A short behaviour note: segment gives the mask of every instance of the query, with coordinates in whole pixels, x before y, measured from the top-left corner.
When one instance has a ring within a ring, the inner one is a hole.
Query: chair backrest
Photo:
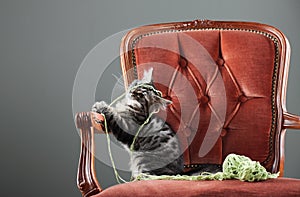
[[[177,133],[179,137],[184,156],[185,170],[189,171],[201,164],[220,164],[229,153],[235,153],[248,156],[252,159],[258,161],[271,172],[280,171],[283,175],[284,156],[283,143],[285,130],[283,126],[283,114],[285,110],[285,98],[290,49],[286,37],[276,28],[262,24],[246,22],[234,22],[199,20],[188,22],[181,22],[151,25],[141,27],[131,30],[124,38],[121,45],[121,65],[126,85],[130,84],[134,79],[142,77],[144,70],[153,67],[153,80],[157,88],[162,91],[164,97],[174,102],[167,109],[166,120]]]

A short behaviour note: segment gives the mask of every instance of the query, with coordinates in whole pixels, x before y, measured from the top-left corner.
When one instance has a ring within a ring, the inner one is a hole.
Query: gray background
[[[147,24],[208,18],[214,20],[234,20],[255,21],[269,24],[277,27],[284,32],[291,42],[292,52],[287,98],[287,107],[290,112],[300,114],[300,80],[298,76],[300,72],[300,37],[300,0],[252,0],[246,1],[236,0],[218,1],[214,0],[200,1],[148,1],[133,0],[121,1],[111,0],[107,1],[95,0],[2,0],[0,4],[0,60],[1,64],[0,79],[1,94],[0,98],[1,134],[0,140],[1,160],[1,184],[0,196],[14,195],[29,196],[60,196],[80,196],[75,181],[79,154],[80,140],[75,128],[72,111],[72,89],[75,76],[82,61],[89,51],[102,40],[111,35],[120,31],[142,25]],[[286,154],[285,177],[291,177],[300,178],[300,161],[298,143],[300,139],[300,130],[286,132]],[[116,183],[111,169],[97,160],[96,165],[100,182],[104,188]],[[121,73],[117,59],[109,68],[111,73]],[[120,172],[127,178],[129,173]]]

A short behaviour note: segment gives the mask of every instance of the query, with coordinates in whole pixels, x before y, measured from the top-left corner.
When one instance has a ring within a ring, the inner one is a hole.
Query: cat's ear
[[[145,83],[152,83],[152,76],[153,68],[151,67],[150,69],[146,71],[145,69],[144,72],[142,81]]]
[[[162,104],[163,108],[165,108],[169,105],[172,104],[172,101],[168,100],[169,99],[160,98],[160,103]]]
[[[155,95],[157,105],[158,103],[160,107],[160,108],[165,109],[168,105],[172,104],[172,101],[171,101],[167,99],[165,99],[161,97]]]

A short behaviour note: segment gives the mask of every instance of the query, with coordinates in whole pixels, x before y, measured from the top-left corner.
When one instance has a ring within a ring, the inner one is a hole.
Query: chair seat
[[[174,196],[187,197],[210,196],[274,196],[300,196],[300,179],[282,178],[278,178],[276,179],[271,179],[260,182],[244,182],[237,180],[213,181],[180,181],[162,180],[140,181],[116,185],[106,189],[93,197],[131,197],[135,196],[150,197],[159,197]]]

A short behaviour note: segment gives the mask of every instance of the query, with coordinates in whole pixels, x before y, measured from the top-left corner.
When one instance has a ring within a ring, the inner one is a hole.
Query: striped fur
[[[181,174],[183,171],[183,159],[181,153],[178,139],[175,133],[165,121],[154,115],[152,116],[147,124],[143,126],[133,146],[133,152],[129,150],[135,136],[138,130],[144,123],[151,113],[161,109],[165,109],[167,105],[172,102],[161,97],[161,93],[154,88],[152,81],[152,69],[147,72],[145,70],[143,79],[134,81],[127,90],[125,98],[117,103],[115,107],[110,107],[103,101],[95,103],[92,109],[92,111],[104,114],[107,120],[108,129],[125,148],[130,152],[131,160],[130,165],[133,177],[136,177],[140,173],[147,173],[155,175],[172,175]]]

